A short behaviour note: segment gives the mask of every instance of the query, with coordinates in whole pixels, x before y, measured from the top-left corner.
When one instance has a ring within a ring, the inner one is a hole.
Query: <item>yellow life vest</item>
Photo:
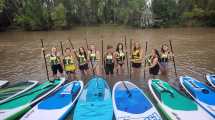
[[[132,59],[134,63],[139,63],[141,59],[140,56],[140,50],[136,50],[132,52]]]
[[[86,59],[84,55],[80,55],[80,53],[78,56],[79,60],[79,64],[82,65],[86,63]]]
[[[50,61],[51,65],[55,65],[60,64],[60,58],[58,56],[54,55],[50,55],[49,58],[49,63]]]
[[[162,53],[161,56],[161,58],[168,58],[168,54],[166,53]]]
[[[90,53],[90,55],[89,56],[91,61],[94,62],[96,61],[96,54],[94,53]]]
[[[76,69],[76,68],[73,57],[71,56],[65,56],[63,62],[64,63],[64,67],[65,71],[75,71]]]
[[[125,53],[123,51],[119,51],[118,53],[117,51],[117,56],[116,57],[117,61],[124,61],[125,59]]]
[[[161,53],[161,57],[160,58],[161,62],[168,62],[168,53]]]

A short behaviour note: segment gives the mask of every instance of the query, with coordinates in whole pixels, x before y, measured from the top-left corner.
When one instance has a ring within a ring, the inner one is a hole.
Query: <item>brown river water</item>
[[[169,44],[167,40],[172,40],[173,47],[175,55],[176,66],[178,75],[189,75],[194,77],[200,80],[204,81],[204,74],[209,73],[215,73],[215,56],[214,52],[215,48],[215,28],[179,28],[157,29],[136,29],[119,26],[99,26],[95,27],[78,27],[73,29],[69,31],[53,31],[19,32],[0,32],[0,54],[1,58],[0,67],[0,80],[7,80],[13,82],[23,80],[34,80],[43,81],[46,79],[46,75],[44,63],[41,53],[41,45],[40,38],[44,39],[45,48],[49,49],[53,46],[60,48],[60,41],[63,41],[63,48],[70,47],[69,42],[66,40],[69,38],[71,39],[75,47],[86,46],[84,39],[87,35],[88,43],[96,43],[98,49],[101,50],[101,36],[103,36],[104,46],[108,44],[113,45],[115,48],[117,42],[122,41],[122,36],[127,36],[127,39],[133,39],[136,41],[140,41],[143,49],[145,45],[145,41],[148,41],[148,53],[150,53],[152,48],[160,49],[161,44],[165,43]],[[112,87],[114,83],[118,80],[125,80],[129,78],[126,71],[123,76],[116,75],[108,81]],[[140,87],[147,90],[147,85],[145,80],[143,80],[143,73],[140,78],[136,80],[130,80]],[[176,83],[173,64],[171,62],[169,65],[169,74],[168,79],[175,83]],[[147,72],[147,80],[148,78],[148,70]],[[136,76],[133,73],[132,76]],[[51,70],[50,73],[51,76]]]

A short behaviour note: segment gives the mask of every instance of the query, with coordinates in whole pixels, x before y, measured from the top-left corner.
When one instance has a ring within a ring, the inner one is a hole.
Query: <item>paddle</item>
[[[170,93],[171,97],[174,97],[174,93],[173,95],[172,91],[169,90],[162,85],[156,82],[157,85],[163,89],[162,93],[163,92],[165,92]]]
[[[126,53],[127,67],[128,73],[130,73],[129,70],[129,64],[127,50],[127,40],[125,35],[125,43]],[[131,97],[132,95],[125,83],[126,82],[122,81],[123,84],[126,89],[127,93],[128,93],[128,97]],[[131,78],[130,77],[130,79],[131,79]]]
[[[173,60],[174,67],[175,73],[176,78],[177,78],[177,74],[175,61],[174,56],[172,56]],[[171,40],[169,40],[169,42],[171,49],[172,54],[174,54],[172,44]]]
[[[125,42],[124,40],[125,44],[126,54],[127,68],[129,74],[129,63],[128,58],[127,45],[127,40],[125,35]]]
[[[146,63],[146,59],[144,62],[144,81],[146,78],[145,71]],[[145,57],[147,53],[148,43],[146,40],[145,53]]]
[[[130,39],[130,54],[132,54],[132,39]],[[131,61],[130,63],[129,72],[129,77],[131,81]],[[131,57],[131,59],[132,59],[132,58]]]
[[[102,66],[103,70],[102,68],[102,73],[104,73],[104,61],[105,63],[104,58],[104,45],[103,36],[101,36],[102,38]]]
[[[91,59],[90,58],[91,67],[92,65],[93,75],[95,75],[95,72],[93,64]],[[89,47],[87,37],[85,39],[87,48],[89,51]]]
[[[199,86],[194,83],[190,80],[187,81],[191,84],[191,85],[197,89],[201,90],[204,94],[208,94],[209,92],[207,89],[199,87]]]
[[[63,48],[62,41],[60,41],[61,49],[62,55],[64,55]]]
[[[47,61],[46,60],[44,46],[43,39],[39,39],[41,40],[41,43],[43,51],[42,50],[43,54],[44,61],[45,63],[46,73],[48,81],[50,81],[49,76],[47,65]]]
[[[102,38],[102,67],[104,64],[104,59],[103,61],[104,57],[103,59],[104,53],[104,43]]]
[[[75,49],[70,39],[68,39],[69,42],[71,46],[74,51],[74,55],[75,55],[77,61],[79,62],[77,52],[76,54]]]

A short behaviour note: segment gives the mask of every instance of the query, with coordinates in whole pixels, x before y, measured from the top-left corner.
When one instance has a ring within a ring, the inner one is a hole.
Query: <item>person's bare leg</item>
[[[94,70],[96,75],[100,75],[98,67],[98,66],[97,64],[94,68]]]
[[[75,71],[71,74],[71,81],[73,81],[77,79],[77,77]]]
[[[70,82],[71,80],[71,73],[67,73],[67,82]]]
[[[57,74],[53,74],[54,81],[55,80],[57,79]]]

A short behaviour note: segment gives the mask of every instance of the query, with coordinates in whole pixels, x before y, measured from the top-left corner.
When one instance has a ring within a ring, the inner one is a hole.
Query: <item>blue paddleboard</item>
[[[110,88],[109,87],[105,80],[101,77],[95,76],[91,78],[88,83],[83,90],[83,91],[79,99],[74,112],[73,120],[112,120],[113,112],[111,96]]]
[[[80,95],[82,90],[83,90],[83,82],[81,81],[73,81],[63,86],[54,93],[49,96],[45,99],[43,100],[34,107],[27,113],[23,116],[21,120],[40,120],[38,119],[45,120],[62,120],[65,118],[72,108]]]
[[[211,115],[215,118],[215,91],[211,88],[209,87],[205,84],[189,76],[181,76],[180,78],[180,82],[182,86],[189,95],[201,106]]]
[[[206,75],[206,78],[207,80],[210,84],[212,86],[215,88],[215,74],[210,74]]]
[[[157,120],[162,120],[162,119],[156,109],[152,103],[147,97],[142,90],[132,83],[127,81],[120,81],[116,83],[113,88],[113,92],[112,101],[113,99],[114,112],[116,119],[117,120],[152,120],[150,119]]]

